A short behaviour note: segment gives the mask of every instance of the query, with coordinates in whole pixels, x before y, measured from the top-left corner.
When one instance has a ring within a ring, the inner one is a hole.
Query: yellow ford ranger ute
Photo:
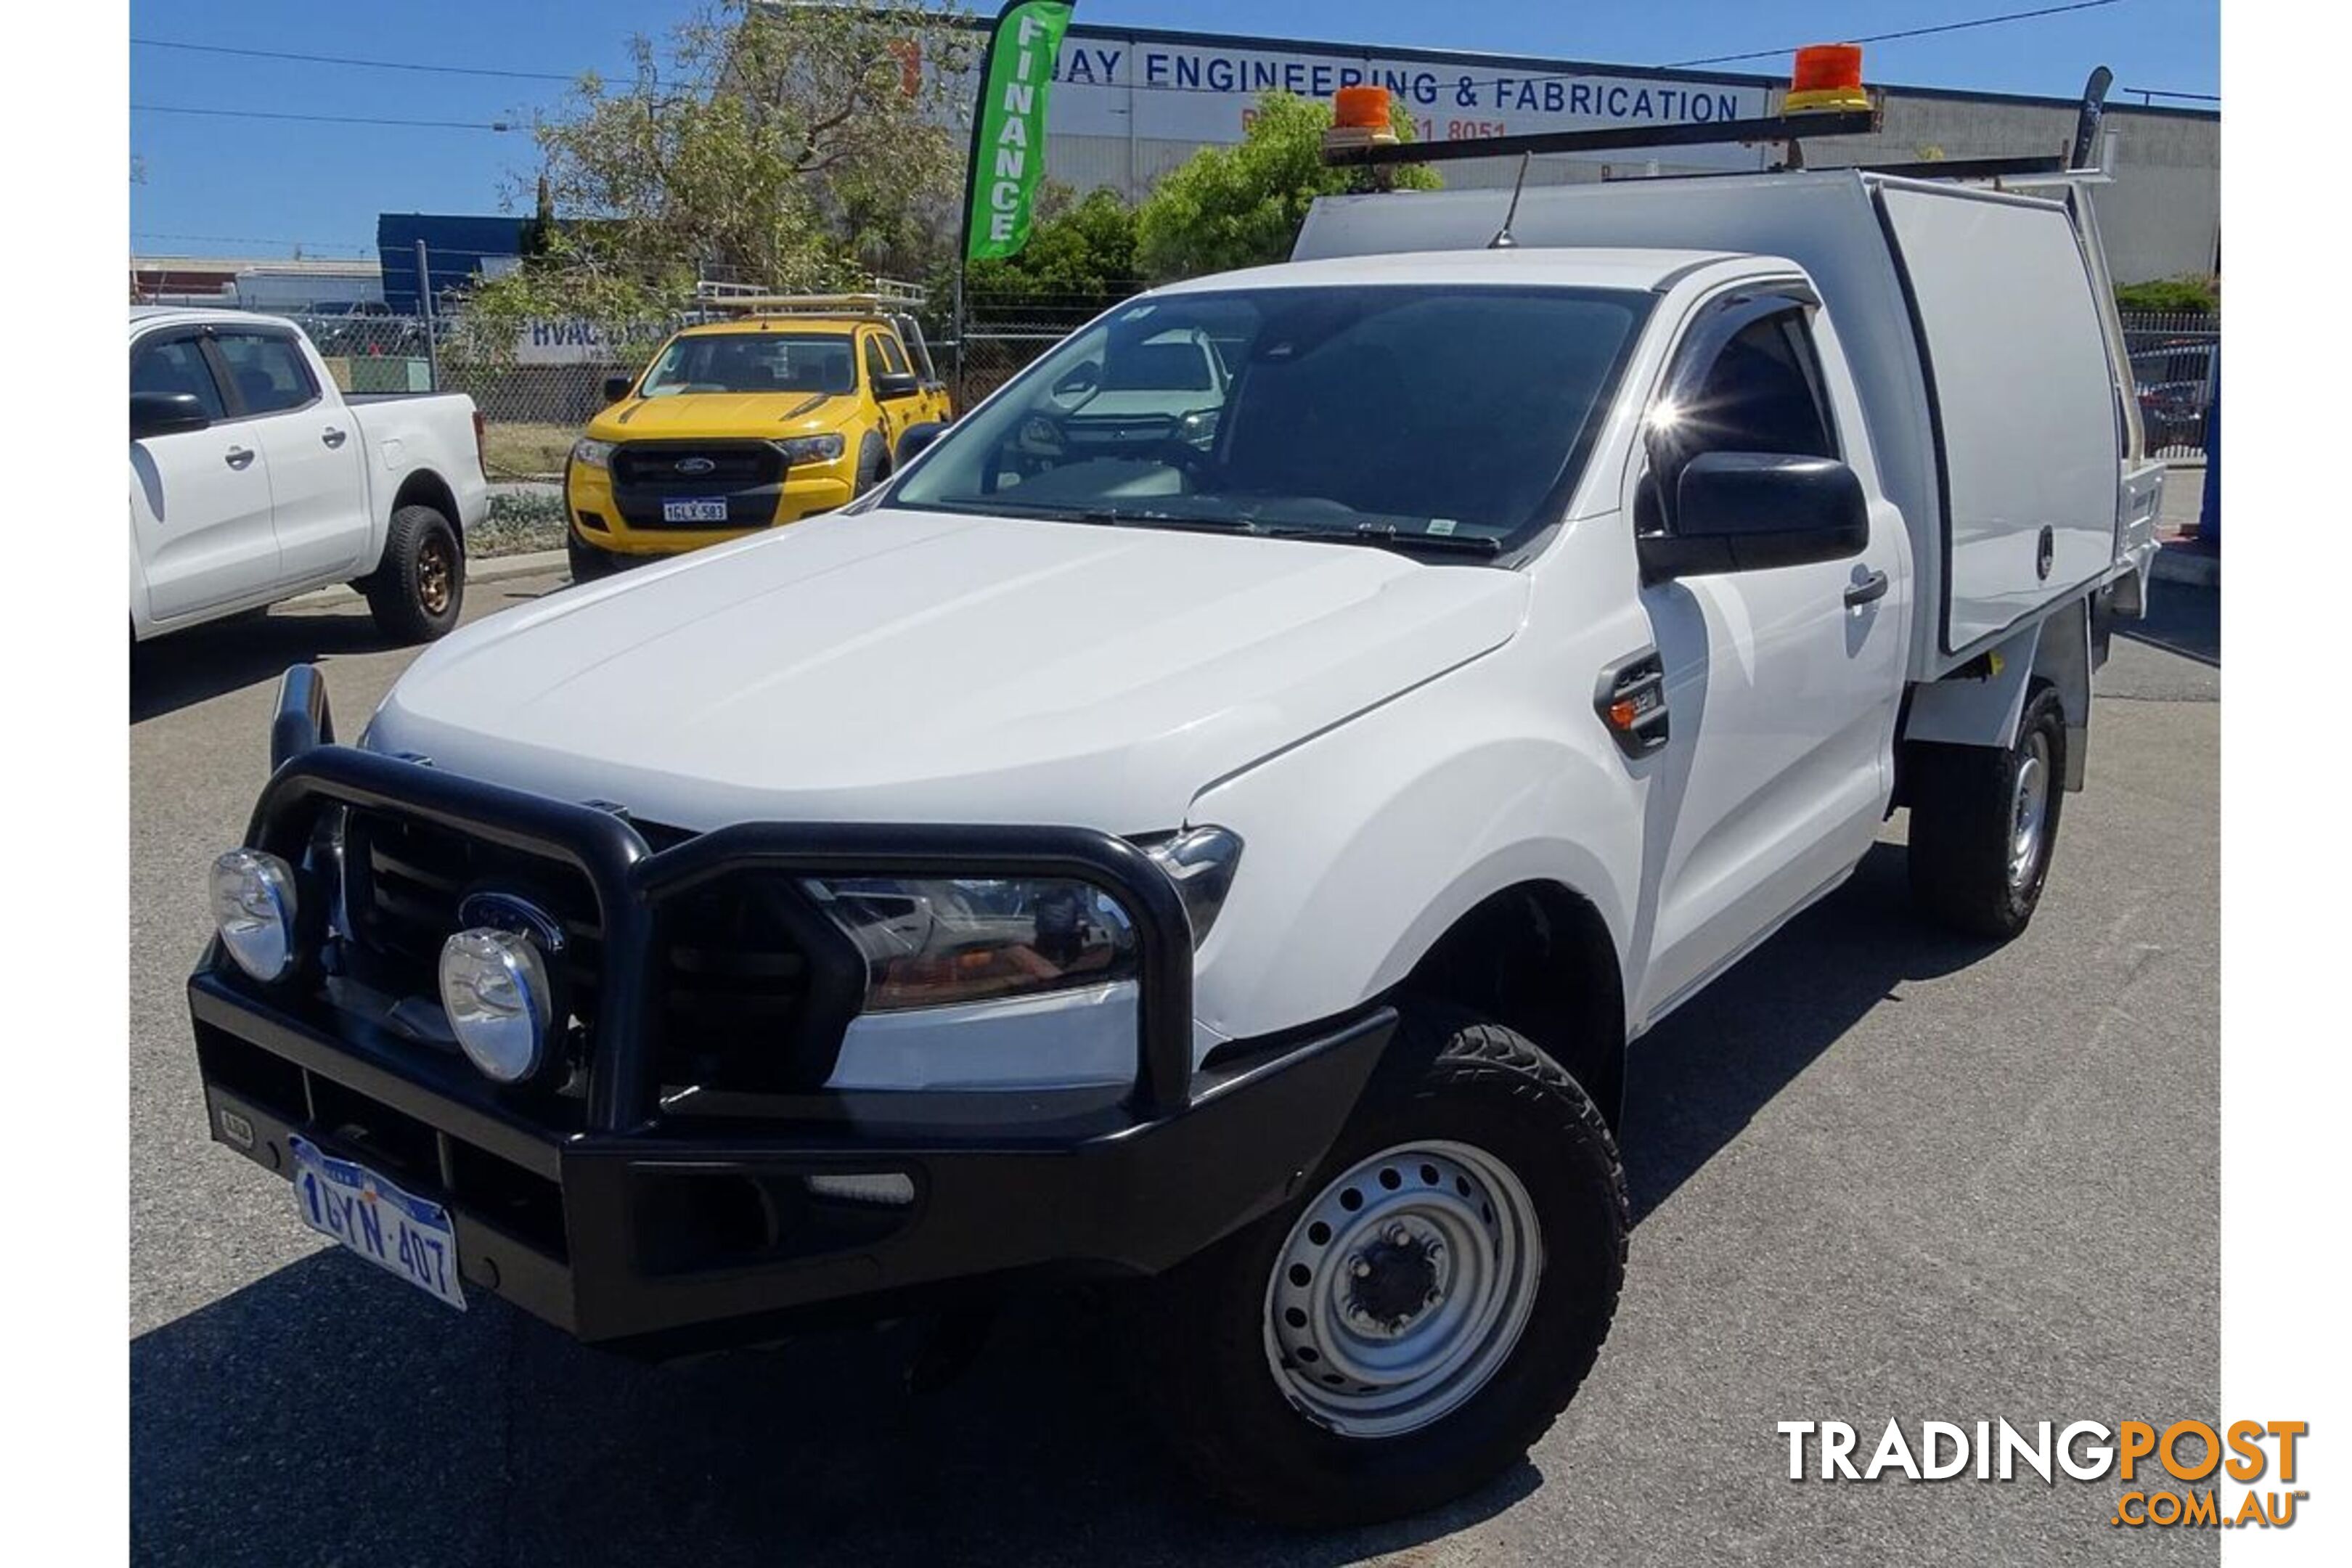
[[[912,317],[852,300],[784,301],[743,319],[687,328],[667,340],[639,378],[614,377],[604,388],[613,404],[593,418],[572,451],[564,479],[568,543],[574,580],[596,577],[631,560],[675,554],[837,508],[887,476],[901,436],[912,426],[948,421],[950,402]]]

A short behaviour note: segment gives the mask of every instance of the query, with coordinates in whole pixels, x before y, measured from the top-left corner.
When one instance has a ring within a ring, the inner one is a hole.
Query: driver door
[[[1640,594],[1664,670],[1671,734],[1649,795],[1648,855],[1658,858],[1650,953],[1636,1005],[1643,1023],[1658,1016],[1853,866],[1873,842],[1892,791],[1890,743],[1903,687],[1909,563],[1899,513],[1873,495],[1869,542],[1859,558],[1682,576],[1644,585]],[[1705,304],[1685,328],[1681,356],[1651,417],[1673,427],[1673,440],[1654,440],[1635,509],[1637,530],[1657,527],[1658,495],[1701,452],[1750,452],[1844,458],[1865,440],[1849,384],[1833,392],[1822,370],[1810,292],[1778,293],[1751,287]]]
[[[130,443],[130,510],[133,541],[147,583],[150,618],[159,624],[175,621],[271,590],[279,578],[279,550],[275,531],[269,465],[250,428],[227,420],[228,410],[203,327],[155,331],[141,337],[131,353],[131,391],[194,395],[212,424],[205,428],[134,438]]]

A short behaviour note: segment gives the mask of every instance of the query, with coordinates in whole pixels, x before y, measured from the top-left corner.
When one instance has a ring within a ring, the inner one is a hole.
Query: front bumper
[[[654,852],[621,817],[332,744],[315,671],[291,671],[272,742],[278,768],[256,809],[247,844],[297,859],[320,808],[394,810],[563,860],[584,873],[600,906],[604,999],[582,1099],[557,1112],[543,1097],[503,1094],[455,1057],[357,1026],[299,985],[261,986],[210,950],[187,987],[212,1137],[282,1176],[291,1176],[291,1135],[367,1166],[451,1211],[462,1276],[580,1338],[664,1353],[775,1336],[816,1310],[884,1315],[898,1299],[963,1282],[1034,1273],[1151,1274],[1169,1268],[1279,1204],[1319,1162],[1353,1109],[1395,1025],[1381,1007],[1315,1032],[1219,1052],[1225,1069],[1192,1070],[1190,931],[1171,885],[1131,845],[1088,830],[742,825]],[[1110,890],[1135,917],[1140,962],[1136,1078],[1124,1091],[810,1092],[772,1096],[719,1116],[681,1114],[655,1079],[650,1036],[661,1005],[649,975],[669,893],[747,867],[781,872],[944,870],[952,875],[1076,875]],[[909,1201],[886,1204],[811,1189],[809,1176],[898,1176]]]
[[[285,1179],[292,1175],[292,1134],[373,1169],[451,1212],[462,1277],[581,1339],[671,1352],[772,1338],[825,1306],[875,1317],[923,1289],[1030,1275],[1150,1275],[1175,1265],[1281,1202],[1322,1158],[1355,1102],[1395,1022],[1385,1009],[1273,1053],[1249,1068],[1204,1083],[1183,1109],[1143,1118],[1112,1108],[1027,1125],[992,1121],[951,1131],[952,1117],[998,1116],[1023,1104],[988,1107],[980,1095],[925,1096],[928,1121],[866,1121],[876,1095],[793,1123],[707,1138],[656,1131],[557,1137],[505,1117],[464,1087],[370,1055],[252,998],[230,977],[200,972],[188,987],[212,1137]],[[898,1206],[812,1197],[807,1176],[845,1173],[905,1174],[913,1202]]]

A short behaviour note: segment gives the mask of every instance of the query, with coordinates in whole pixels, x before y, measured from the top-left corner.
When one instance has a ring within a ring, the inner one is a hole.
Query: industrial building
[[[1106,185],[1133,200],[1204,145],[1239,142],[1257,95],[1271,89],[1326,99],[1339,87],[1365,81],[1388,87],[1425,140],[1753,117],[1770,113],[1785,76],[1650,68],[1547,58],[1407,48],[1080,24],[1067,29],[1048,116],[1047,175],[1081,192]],[[2095,195],[2111,264],[2120,282],[2213,272],[2220,262],[2220,113],[2212,110],[2109,103],[2102,163],[2114,179]],[[2075,129],[2075,100],[1890,86],[1881,133],[1808,144],[1804,153],[1812,166],[2063,153]],[[1538,157],[1529,171],[1530,184],[1762,166],[1776,149],[1727,147]],[[1448,186],[1507,185],[1517,174],[1517,160],[1470,160],[1444,165]]]

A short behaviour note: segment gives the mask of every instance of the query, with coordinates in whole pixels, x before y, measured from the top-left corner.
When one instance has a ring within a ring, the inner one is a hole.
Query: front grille
[[[345,907],[356,977],[394,996],[438,997],[438,958],[446,938],[461,928],[460,905],[473,892],[498,892],[529,901],[553,918],[565,933],[564,952],[551,958],[550,970],[561,985],[563,1005],[593,1038],[602,945],[597,904],[587,879],[568,865],[453,832],[416,819],[387,813],[352,810],[345,820]]]
[[[810,918],[788,879],[748,872],[729,876],[663,905],[656,969],[656,1060],[662,1087],[779,1091],[818,1088],[836,1041],[807,1041],[808,962],[793,931]],[[551,963],[582,1049],[593,1049],[603,945],[596,906],[588,881],[571,867],[393,814],[352,810],[345,826],[346,905],[355,976],[393,996],[438,997],[438,956],[446,939],[461,927],[460,908],[468,894],[496,892],[528,900],[555,919],[565,932],[565,952]],[[647,823],[639,827],[657,847],[690,837]]]
[[[1172,439],[1177,433],[1176,420],[1165,416],[1106,416],[1090,418],[1079,417],[1066,421],[1064,427],[1069,446],[1086,447],[1123,447],[1139,448]]]
[[[770,442],[733,441],[628,442],[616,447],[610,458],[610,472],[616,486],[651,488],[670,495],[702,495],[774,484],[782,479],[786,464],[782,453]],[[688,474],[679,469],[679,463],[712,465],[709,470]]]
[[[723,879],[665,907],[660,987],[660,1076],[667,1089],[692,1087],[754,1091],[815,1089],[823,1074],[804,1067],[800,1044],[808,1019],[809,969],[807,957],[792,933],[796,892],[779,878],[745,872]]]

